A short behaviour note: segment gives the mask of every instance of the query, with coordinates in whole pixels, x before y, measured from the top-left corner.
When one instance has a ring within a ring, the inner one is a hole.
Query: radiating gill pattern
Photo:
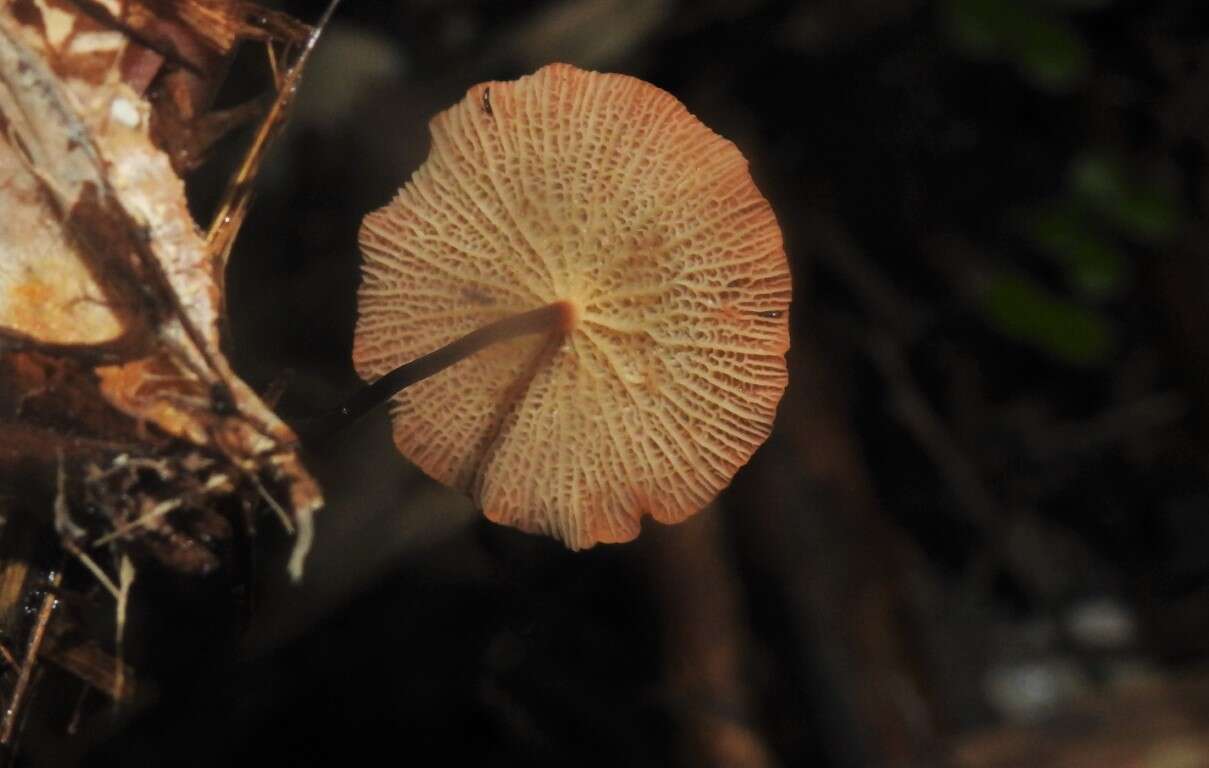
[[[577,325],[566,335],[523,338],[498,344],[399,394],[393,404],[394,439],[402,452],[435,479],[470,492],[491,520],[559,538],[575,549],[634,538],[645,513],[664,523],[681,520],[707,504],[767,437],[786,382],[790,281],[779,229],[769,205],[754,186],[740,150],[702,124],[673,96],[637,79],[552,65],[518,81],[481,84],[433,121],[431,156],[388,206],[366,217],[360,239],[365,261],[353,360],[361,377],[373,379],[491,321],[560,300],[572,301],[580,311]]]

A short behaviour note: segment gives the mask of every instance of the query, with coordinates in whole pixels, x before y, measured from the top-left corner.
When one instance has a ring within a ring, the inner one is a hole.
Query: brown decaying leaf
[[[70,237],[58,223],[53,206],[24,159],[4,136],[0,136],[0,192],[4,213],[0,218],[0,298],[0,314],[11,331],[50,342],[66,344],[97,344],[111,341],[121,335],[124,325],[109,305]]]
[[[206,573],[221,565],[232,527],[257,506],[270,506],[297,536],[288,571],[297,580],[311,540],[311,517],[323,502],[318,487],[301,464],[294,435],[232,371],[219,345],[223,251],[218,258],[189,214],[180,172],[196,166],[223,131],[259,111],[250,105],[217,114],[208,107],[238,41],[262,40],[271,51],[278,82],[297,86],[300,69],[317,33],[289,18],[240,0],[0,0],[0,418],[0,515],[20,515],[21,526],[0,524],[0,585],[9,607],[25,604],[31,591],[61,569],[33,555],[31,532],[52,518],[66,554],[86,566],[117,602],[116,660],[90,641],[66,646],[55,632],[55,599],[47,595],[34,625],[7,608],[0,612],[0,629],[13,643],[3,647],[14,677],[4,679],[0,745],[11,746],[21,724],[22,704],[38,658],[51,659],[115,699],[130,697],[132,674],[120,659],[127,601],[137,557],[151,557],[182,573]],[[268,144],[263,128],[249,154],[252,170]],[[287,98],[278,96],[272,122],[279,129]],[[52,510],[39,509],[41,488],[53,490]],[[236,220],[223,230],[228,247],[239,227]],[[251,182],[245,161],[241,195]]]
[[[187,209],[183,185],[168,154],[153,141],[153,117],[163,129],[154,134],[162,142],[200,122],[227,57],[239,39],[279,40],[292,47],[307,39],[308,28],[246,2],[156,3],[127,0],[0,0],[0,203],[6,214],[0,226],[0,360],[7,370],[38,368],[48,360],[61,359],[65,379],[23,390],[11,385],[1,418],[10,434],[22,433],[33,444],[52,436],[129,444],[182,468],[180,457],[200,454],[225,463],[242,494],[270,498],[298,529],[298,544],[289,569],[298,578],[309,539],[311,516],[321,503],[320,491],[299,462],[296,437],[231,370],[219,346],[220,286],[215,259]],[[188,166],[202,149],[199,144],[174,160]],[[34,400],[39,421],[24,409]],[[108,409],[116,415],[97,419],[96,411]],[[182,493],[197,483],[181,481]]]

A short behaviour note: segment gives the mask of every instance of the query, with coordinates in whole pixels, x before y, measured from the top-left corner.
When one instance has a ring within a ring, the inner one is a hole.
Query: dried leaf
[[[181,573],[204,574],[220,566],[234,520],[258,506],[271,508],[297,538],[288,571],[298,579],[312,537],[311,517],[323,501],[318,487],[302,465],[295,436],[233,371],[220,348],[221,272],[242,216],[223,217],[221,248],[208,241],[189,213],[181,172],[198,164],[208,148],[226,129],[258,113],[255,104],[217,113],[209,105],[239,41],[264,41],[270,49],[279,92],[228,197],[243,212],[259,159],[278,130],[316,33],[296,21],[243,0],[0,0],[0,263],[0,507],[5,515],[22,515],[23,529],[52,516],[63,545],[117,598],[116,660],[92,644],[42,643],[42,628],[25,643],[118,700],[129,696],[133,674],[120,659],[127,601],[137,559],[150,557]],[[0,556],[0,630],[26,632],[26,626],[8,620],[50,570],[30,552],[11,550]],[[13,690],[0,690],[0,698],[19,702],[36,655],[29,652]],[[16,702],[0,724],[0,743],[10,744],[20,720]],[[32,508],[39,496],[23,490],[45,488],[54,515]],[[7,549],[18,543],[10,534],[0,540]],[[5,494],[20,482],[22,494]]]
[[[220,292],[217,261],[189,213],[183,185],[168,154],[156,144],[151,122],[157,111],[184,132],[187,118],[205,119],[201,108],[236,40],[282,37],[292,46],[305,37],[306,27],[247,3],[58,2],[54,0],[6,0],[0,8],[0,201],[14,214],[0,228],[0,360],[15,369],[31,347],[49,356],[72,353],[68,382],[55,388],[74,402],[101,402],[128,418],[116,435],[98,434],[161,451],[163,434],[219,459],[246,482],[227,485],[282,510],[300,533],[290,572],[298,577],[309,534],[310,517],[321,503],[320,492],[297,458],[295,436],[231,370],[219,345]],[[29,389],[9,393],[10,418],[18,415],[29,399],[37,400],[48,430],[70,425],[80,413],[56,411],[66,400],[49,399],[31,380]],[[176,458],[166,457],[182,494],[200,485]],[[152,86],[169,95],[154,104],[143,96]],[[194,449],[175,448],[184,457]]]
[[[0,322],[10,332],[54,344],[79,345],[111,342],[122,334],[123,326],[67,232],[58,224],[55,210],[27,162],[5,136],[0,135],[0,207],[5,213],[0,219]]]

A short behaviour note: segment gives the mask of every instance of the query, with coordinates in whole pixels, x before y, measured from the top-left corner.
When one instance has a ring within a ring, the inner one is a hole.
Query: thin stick
[[[296,60],[283,73],[275,59],[271,60],[277,92],[276,97],[263,118],[238,168],[228,184],[206,236],[206,242],[210,257],[215,261],[220,290],[225,285],[225,269],[235,237],[242,224],[250,204],[252,183],[266,154],[268,146],[284,127],[287,110],[292,103],[302,77],[302,73],[315,46],[338,6],[340,0],[330,0],[322,16],[313,28]],[[220,291],[225,301],[226,290]]]
[[[436,350],[396,368],[369,385],[359,390],[340,407],[309,425],[302,425],[301,432],[311,437],[326,435],[352,424],[405,388],[434,375],[485,348],[499,342],[534,334],[564,331],[569,327],[574,310],[566,301],[558,301],[537,309],[506,317],[484,326]]]
[[[0,745],[9,746],[13,743],[23,704],[51,616],[57,604],[57,599],[52,588],[58,586],[61,577],[58,572],[51,572],[49,582],[49,588],[44,596],[28,640],[25,655],[19,668],[17,679],[13,687],[11,698],[0,722]]]
[[[11,652],[3,642],[0,642],[0,657],[5,663],[7,665],[14,669],[18,667],[18,662]]]
[[[130,590],[135,578],[135,569],[128,555],[122,554],[119,571],[120,588],[117,597],[115,628],[114,689],[115,693],[114,697],[115,701],[120,701],[124,698],[126,679],[126,666],[124,662],[124,641],[127,612]]]

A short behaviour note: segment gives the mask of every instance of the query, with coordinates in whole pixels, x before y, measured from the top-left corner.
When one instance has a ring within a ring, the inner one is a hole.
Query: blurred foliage
[[[1096,309],[1053,295],[1032,279],[1024,275],[1004,270],[990,281],[981,298],[980,308],[987,321],[1008,338],[1031,345],[1063,362],[1079,365],[1103,362],[1114,349],[1112,328],[1106,316]]]
[[[945,20],[950,37],[957,46],[971,56],[982,57],[999,56],[1012,61],[1026,78],[1044,90],[1065,91],[1077,85],[1088,72],[1090,55],[1087,44],[1062,15],[1066,11],[1091,9],[1108,5],[1111,0],[1045,0],[1031,2],[1027,0],[949,0],[945,9]]]
[[[1178,232],[1183,215],[1178,197],[1168,186],[1136,178],[1119,158],[1106,151],[1089,151],[1079,154],[1070,164],[1066,194],[1057,200],[1031,206],[1013,217],[1028,244],[1057,263],[1073,296],[1061,297],[1038,281],[1013,270],[998,270],[988,283],[979,308],[987,322],[1006,337],[1034,347],[1061,362],[1078,365],[1103,363],[1113,351],[1115,331],[1105,304],[1118,299],[1130,288],[1132,275],[1131,252],[1169,242]]]
[[[1028,206],[1012,218],[1027,245],[1056,263],[1072,296],[1063,296],[1047,287],[1043,278],[997,268],[978,304],[985,321],[1006,337],[1033,347],[1064,363],[1086,365],[1104,362],[1114,349],[1114,326],[1102,305],[1120,297],[1130,286],[1135,246],[1156,246],[1168,241],[1177,233],[1182,216],[1178,197],[1168,186],[1137,178],[1112,151],[1084,150],[1069,163],[1067,188],[1062,198]],[[942,9],[945,27],[954,46],[972,58],[1010,60],[1029,84],[1045,93],[1062,94],[1078,89],[1092,67],[1093,53],[1070,16],[1081,12],[1108,8],[1112,0],[949,0]]]
[[[1095,301],[1107,300],[1118,294],[1126,277],[1128,265],[1127,258],[1114,240],[1102,232],[1078,207],[1067,204],[1063,201],[1060,205],[1032,210],[1025,215],[1023,225],[1026,236],[1036,248],[1053,258],[1064,270],[1068,283],[1083,298]]]
[[[1177,233],[1182,216],[1179,200],[1174,191],[1163,185],[1140,180],[1129,175],[1120,160],[1110,154],[1092,152],[1080,156],[1073,163],[1070,174],[1071,195],[1079,202],[1101,216],[1109,224],[1125,235],[1139,242],[1156,245],[1166,242]]]

